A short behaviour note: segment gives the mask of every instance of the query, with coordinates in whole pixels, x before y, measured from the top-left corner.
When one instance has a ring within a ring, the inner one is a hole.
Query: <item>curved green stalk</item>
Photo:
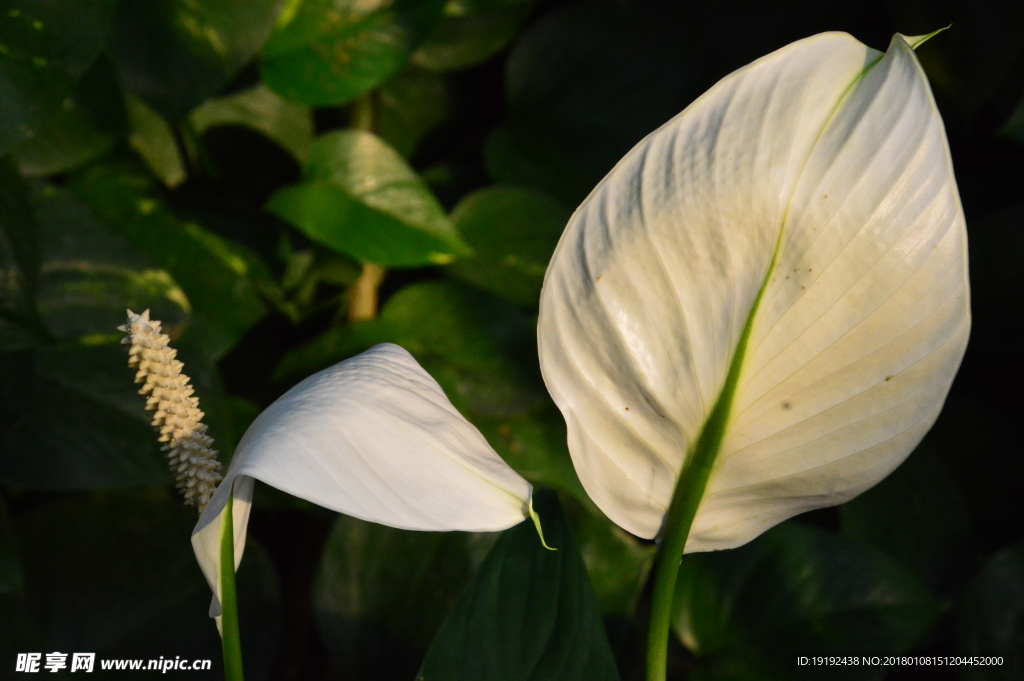
[[[667,651],[675,588],[680,564],[692,524],[723,441],[755,316],[764,293],[775,269],[781,238],[781,229],[773,254],[758,294],[753,303],[732,359],[723,388],[689,455],[679,477],[666,517],[662,539],[654,569],[655,574],[647,644],[647,681],[666,681]]]
[[[243,681],[243,671],[235,576],[233,521],[233,496],[229,496],[223,517],[223,529],[220,548],[221,556],[221,604],[222,608],[221,623],[222,646],[225,681]]]

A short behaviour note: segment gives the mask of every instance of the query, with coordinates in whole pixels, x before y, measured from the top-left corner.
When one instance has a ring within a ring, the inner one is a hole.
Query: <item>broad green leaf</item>
[[[526,522],[501,535],[440,629],[416,677],[417,681],[598,681],[619,679],[592,589],[575,538],[553,494],[539,495],[536,501],[547,542],[558,550],[548,551],[540,543],[535,529]]]
[[[472,560],[477,552],[482,560],[495,534],[417,532],[395,529],[342,516],[337,519],[327,540],[314,581],[312,596],[314,612],[322,640],[334,656],[335,664],[352,674],[372,678],[399,676],[413,677],[436,631],[466,585],[479,561]]]
[[[304,170],[305,182],[282,190],[270,199],[266,208],[294,225],[318,242],[355,258],[389,267],[405,267],[446,263],[468,254],[469,250],[427,187],[396,151],[370,132],[347,130],[327,134],[315,142]]]
[[[959,586],[971,565],[973,554],[973,530],[970,516],[963,496],[944,464],[926,444],[918,447],[908,460],[879,485],[841,507],[842,528],[844,536],[870,544],[884,551],[935,591],[947,593]]]
[[[544,408],[528,414],[519,414],[502,417],[482,416],[469,412],[472,420],[503,459],[521,475],[536,486],[544,486],[566,492],[584,504],[592,504],[578,479],[565,444],[566,435],[564,425],[554,408],[549,405]]]
[[[71,490],[135,487],[169,484],[172,479],[153,432],[147,423],[65,384],[41,375],[19,376],[5,373],[5,382],[12,382],[19,399],[7,409],[1,429],[5,444],[4,456],[0,460],[0,481],[10,486],[36,489]],[[126,369],[121,375],[129,392],[132,377]]]
[[[968,667],[963,668],[958,678],[968,681],[1007,681],[1020,678],[1021,652],[1024,648],[1024,544],[1018,542],[1000,552],[988,561],[964,592],[959,607],[957,626],[957,650],[966,655],[1003,656],[1004,662],[1000,666]]]
[[[187,296],[193,317],[187,337],[212,356],[219,356],[228,350],[264,313],[264,306],[253,284],[265,275],[259,263],[243,250],[208,231],[198,224],[179,220],[166,208],[150,180],[125,165],[106,165],[92,168],[76,176],[70,186],[73,195],[88,206],[96,217],[125,236],[144,252],[153,263],[170,274]]]
[[[467,11],[466,4],[457,0],[449,0],[445,9],[445,15],[419,48],[412,54],[411,61],[418,66],[435,71],[446,71],[466,68],[490,58],[508,46],[532,11],[534,4],[533,0],[516,0],[500,3],[496,6]]]
[[[414,67],[408,67],[380,87],[376,94],[376,120],[375,128],[380,137],[403,156],[411,157],[422,137],[446,119],[448,112],[448,102],[445,84],[442,76]]]
[[[40,261],[37,219],[32,208],[29,189],[9,156],[0,157],[0,315],[10,322],[26,329],[37,328],[34,296],[39,274]]]
[[[758,678],[821,679],[821,668],[799,667],[794,663],[797,655],[876,653],[898,654],[908,651],[921,639],[940,611],[939,605],[925,587],[883,553],[830,533],[787,522],[745,546],[734,550],[685,556],[680,567],[673,612],[673,628],[686,647],[699,659],[696,679]],[[857,679],[881,679],[887,670],[869,667],[830,669],[830,678]],[[746,670],[746,676],[736,676],[736,669]]]
[[[594,508],[571,502],[567,506],[566,511],[578,541],[581,553],[594,589],[600,611],[604,614],[632,617],[646,584],[656,553],[656,547],[648,543],[644,544],[615,525]]]
[[[411,52],[439,17],[444,0],[305,0],[295,5],[294,13],[286,11],[263,51],[262,78],[265,83],[288,99],[313,106],[327,106],[345,103],[379,85],[402,68]]]
[[[278,370],[279,376],[298,376],[351,356],[377,343],[389,341],[407,348],[443,387],[457,408],[477,416],[503,418],[526,413],[546,402],[533,359],[535,343],[532,326],[524,315],[506,303],[485,293],[455,283],[429,282],[407,286],[389,299],[375,322],[334,329],[307,345],[287,355]]]
[[[255,478],[280,490],[341,513],[398,528],[421,530],[498,531],[530,517],[532,487],[503,462],[482,436],[450,403],[439,385],[399,345],[383,344],[303,380],[261,413],[240,442],[229,467],[191,536],[196,556],[210,584],[219,607],[222,516],[229,501],[233,503],[235,566],[241,558]]]
[[[538,303],[542,280],[550,257],[571,214],[563,205],[536,190],[498,185],[476,191],[462,200],[453,210],[452,221],[475,253],[473,257],[449,266],[448,272],[458,278],[500,295],[517,304],[534,306]]]
[[[101,57],[94,62],[73,91],[49,117],[37,127],[33,135],[15,148],[13,154],[23,174],[30,177],[39,177],[61,173],[80,166],[110,150],[127,132],[126,116],[122,104],[122,98],[114,69],[106,58]]]
[[[212,659],[215,675],[220,665],[220,642],[216,628],[208,616],[209,594],[184,538],[195,519],[194,511],[164,498],[112,494],[97,499],[77,498],[42,504],[32,510],[17,524],[24,555],[29,599],[43,626],[49,650],[96,652],[98,658],[157,658],[162,655]],[[238,575],[239,607],[247,677],[268,678],[280,630],[280,596],[272,566],[259,546],[250,544],[251,559]]]
[[[286,101],[262,83],[252,88],[224,97],[207,100],[189,114],[189,121],[198,135],[213,127],[227,125],[241,125],[259,131],[288,151],[300,162],[306,161],[314,136],[313,123],[310,110],[306,107]]]
[[[164,326],[176,335],[183,329],[191,305],[184,293],[165,270],[159,269],[127,239],[97,220],[87,207],[75,200],[67,190],[40,184],[35,187],[34,207],[39,219],[39,237],[42,262],[38,296],[39,313],[56,340],[77,342],[88,348],[121,341],[115,327],[121,323],[126,309],[151,310],[154,318],[164,321]],[[123,372],[118,372],[116,379],[123,382]]]
[[[261,48],[272,30],[281,3],[277,0],[147,0],[143,2],[119,2],[108,47],[118,68],[122,84],[132,93],[146,102],[164,117],[176,121],[205,99],[217,93]]]
[[[914,51],[897,35],[884,55],[843,34],[827,32],[792,44],[728,76],[632,150],[574,213],[548,268],[540,304],[539,351],[545,382],[568,423],[569,447],[583,486],[602,510],[621,527],[645,538],[658,534],[678,483],[694,514],[686,552],[739,547],[779,522],[807,510],[844,503],[883,479],[910,454],[936,420],[965,350],[970,326],[965,225],[943,127]]]
[[[576,2],[546,13],[523,34],[509,55],[506,67],[507,117],[484,146],[488,172],[498,182],[537,188],[570,205],[576,205],[633,144],[679,111],[695,93],[690,90],[706,57],[688,33],[688,25],[659,10],[626,3],[600,2]]]
[[[0,155],[34,134],[67,97],[101,49],[109,27],[115,0],[100,0],[84,5],[76,0],[4,0],[0,6],[0,103]]]
[[[156,176],[162,180],[167,187],[172,188],[184,182],[187,176],[184,160],[173,130],[165,119],[141,100],[126,94],[124,100],[130,128],[129,143]]]

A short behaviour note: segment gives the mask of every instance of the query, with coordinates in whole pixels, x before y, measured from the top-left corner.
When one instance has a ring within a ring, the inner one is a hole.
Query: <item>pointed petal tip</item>
[[[900,38],[912,49],[915,50],[933,37],[951,28],[952,24],[945,26],[927,34],[914,36],[909,36],[904,34],[898,33],[895,34],[893,39]]]

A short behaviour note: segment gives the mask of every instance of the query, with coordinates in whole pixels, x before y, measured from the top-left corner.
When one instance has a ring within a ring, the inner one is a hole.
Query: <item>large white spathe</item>
[[[500,458],[483,437],[453,406],[437,383],[405,349],[387,342],[303,380],[261,413],[240,441],[223,480],[201,516],[192,536],[194,551],[215,595],[212,615],[220,614],[220,546],[227,498],[233,494],[232,511],[236,567],[242,558],[254,479],[333,510],[362,519],[404,529],[484,531],[502,530],[529,518],[532,487]]]
[[[731,74],[629,152],[575,212],[551,260],[540,301],[539,348],[544,379],[567,422],[571,455],[586,491],[615,523],[644,538],[658,534],[678,478],[733,368],[739,371],[723,437],[685,547],[688,552],[738,547],[784,519],[805,511],[844,502],[880,481],[906,458],[936,419],[964,353],[970,325],[965,225],[944,131],[925,76],[908,42],[897,34],[884,55],[841,33],[825,33],[794,43]]]

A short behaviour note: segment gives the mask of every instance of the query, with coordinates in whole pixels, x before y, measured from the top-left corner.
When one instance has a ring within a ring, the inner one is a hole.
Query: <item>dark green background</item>
[[[339,516],[259,485],[238,586],[249,679],[467,679],[640,679],[653,547],[609,523],[585,496],[566,452],[564,425],[540,381],[535,342],[537,299],[546,262],[572,209],[629,148],[729,72],[790,42],[824,30],[843,30],[881,50],[894,32],[921,34],[952,26],[918,50],[945,122],[968,225],[974,326],[966,358],[939,421],[918,450],[885,482],[844,506],[800,516],[737,550],[685,557],[676,598],[669,678],[717,681],[752,679],[1024,679],[1024,452],[1020,442],[1024,275],[1024,7],[1021,0],[700,2],[661,0],[200,0],[0,0],[0,678],[12,678],[16,652],[96,652],[100,658],[212,658],[215,671],[178,677],[218,678],[219,643],[188,538],[195,516],[175,494],[115,332],[128,306],[163,320],[194,384],[223,460],[254,416],[300,378],[384,340],[411,350],[506,460],[537,487],[551,488],[540,507],[558,554],[544,552],[527,524],[498,535],[409,533]],[[796,654],[1003,654],[1001,668],[800,669]],[[360,272],[361,259],[386,267],[377,320],[347,322],[348,290]]]

